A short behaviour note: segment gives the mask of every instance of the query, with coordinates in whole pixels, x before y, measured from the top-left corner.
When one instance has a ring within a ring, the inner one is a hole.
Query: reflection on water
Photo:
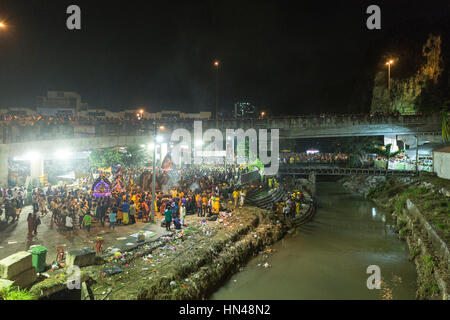
[[[348,193],[340,185],[333,183],[318,183],[317,194],[320,206],[314,221],[304,226],[295,234],[288,236],[273,246],[274,252],[267,260],[262,253],[250,261],[243,271],[236,274],[213,295],[210,299],[414,299],[417,274],[413,262],[409,261],[406,243],[400,241],[392,230],[389,218],[383,210],[359,196]],[[366,281],[370,275],[366,272],[369,265],[378,265],[381,271],[381,289],[368,290]],[[257,265],[268,261],[272,267],[267,269]]]

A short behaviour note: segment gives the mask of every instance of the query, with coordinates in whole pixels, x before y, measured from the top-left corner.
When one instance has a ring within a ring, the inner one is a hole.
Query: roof
[[[450,153],[450,146],[446,146],[446,147],[436,150],[433,151],[435,152],[446,153]]]

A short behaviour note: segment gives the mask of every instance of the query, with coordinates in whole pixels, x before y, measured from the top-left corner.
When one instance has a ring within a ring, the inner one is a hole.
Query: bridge
[[[411,176],[416,175],[416,171],[398,170],[386,170],[378,168],[346,168],[334,166],[320,166],[298,167],[290,168],[286,166],[280,166],[278,174],[283,175],[290,175],[294,176],[299,175],[305,175],[309,176],[312,172],[317,176],[335,176],[358,175],[368,175],[385,176],[383,175],[392,176]]]
[[[64,148],[73,151],[91,150],[99,148],[149,144],[153,139],[154,126],[152,120],[95,120],[59,121],[47,119],[38,120],[16,120],[0,121],[0,186],[6,186],[8,177],[8,158],[18,157],[31,150],[37,150],[48,154]],[[201,121],[202,129],[200,139],[204,138],[204,133],[209,129],[219,129],[225,137],[227,129],[241,129],[246,130],[255,129],[257,133],[259,129],[279,129],[280,139],[317,138],[357,136],[383,136],[388,137],[396,143],[397,136],[410,137],[419,137],[423,140],[441,140],[441,117],[438,113],[428,117],[416,116],[392,116],[346,115],[322,117],[318,116],[314,117],[296,116],[285,118],[253,119],[226,119]],[[165,141],[169,141],[171,132],[176,129],[185,128],[195,139],[194,120],[170,120],[158,119],[157,126],[165,126],[166,130],[162,134],[167,136]],[[43,158],[31,159],[31,177],[36,178],[43,175]],[[190,150],[194,150],[194,141],[191,142]]]
[[[203,132],[209,129],[218,129],[224,132],[228,129],[241,129],[245,130],[252,129],[280,129],[280,138],[286,139],[336,137],[357,136],[413,135],[435,135],[441,133],[441,114],[435,114],[431,116],[389,116],[349,115],[322,117],[318,116],[314,117],[294,116],[286,118],[252,119],[237,119],[201,120]],[[153,131],[153,120],[114,120],[84,120],[72,121],[36,120],[22,121],[16,120],[0,121],[0,143],[5,144],[32,141],[63,139],[72,139],[87,135],[95,137],[126,136],[151,136]],[[157,119],[157,125],[166,127],[169,132],[179,128],[184,128],[193,133],[195,120],[173,120]]]

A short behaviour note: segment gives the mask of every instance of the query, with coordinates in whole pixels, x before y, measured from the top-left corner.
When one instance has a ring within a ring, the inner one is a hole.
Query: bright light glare
[[[72,155],[72,152],[68,150],[59,150],[54,154],[55,158],[56,158],[60,160],[65,160],[69,159]]]
[[[0,28],[5,28],[6,26],[6,24],[2,22],[0,22]]]
[[[28,160],[32,160],[35,159],[40,158],[40,154],[36,151],[31,151],[27,153],[24,158]]]
[[[202,146],[203,145],[203,141],[202,140],[198,140],[195,142],[196,146]]]
[[[157,142],[160,143],[164,141],[163,137],[161,136],[157,136],[156,139]]]
[[[149,145],[148,143],[148,148],[149,150],[153,150],[155,145],[153,144],[155,143],[150,143]]]

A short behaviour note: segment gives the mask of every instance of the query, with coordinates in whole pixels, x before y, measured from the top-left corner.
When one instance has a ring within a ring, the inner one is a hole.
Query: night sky
[[[45,94],[46,90],[77,91],[90,106],[115,110],[145,106],[147,111],[174,109],[186,111],[215,111],[215,77],[212,61],[217,58],[223,63],[220,72],[220,109],[232,111],[234,101],[248,101],[260,108],[275,114],[304,114],[324,112],[347,112],[369,110],[369,106],[363,106],[358,110],[349,110],[349,101],[353,95],[371,45],[397,24],[419,17],[436,16],[449,9],[448,1],[261,1],[131,1],[0,0],[0,20],[5,20],[10,27],[5,31],[0,31],[0,107],[34,107],[36,96]],[[80,5],[82,13],[82,31],[69,31],[66,27],[66,7],[72,4]],[[369,31],[366,27],[366,7],[371,4],[380,5],[382,12],[382,30]]]

